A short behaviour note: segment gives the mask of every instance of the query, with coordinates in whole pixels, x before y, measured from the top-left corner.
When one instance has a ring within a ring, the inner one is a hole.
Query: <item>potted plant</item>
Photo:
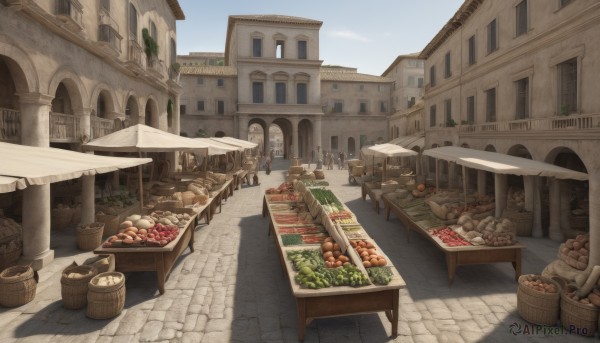
[[[455,127],[457,123],[455,122],[453,118],[449,118],[446,123],[446,127]]]

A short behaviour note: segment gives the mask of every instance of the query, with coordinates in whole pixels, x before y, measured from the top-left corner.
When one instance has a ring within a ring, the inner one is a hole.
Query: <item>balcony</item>
[[[164,65],[164,62],[160,60],[155,56],[151,56],[151,58],[147,59],[147,69],[150,74],[159,79],[162,80],[166,73],[166,69]]]
[[[113,132],[114,122],[109,119],[105,119],[94,116],[91,116],[90,120],[91,128],[91,135],[90,139],[98,138],[109,134]]]
[[[80,118],[77,116],[62,113],[50,112],[49,118],[50,122],[50,142],[60,142],[71,143],[79,141],[80,123]]]
[[[103,49],[103,51],[108,53],[108,55],[119,56],[121,49],[121,43],[122,37],[119,33],[119,28],[115,20],[111,18],[109,14],[105,10],[101,10],[99,16],[98,41],[101,46],[111,48],[109,49]]]
[[[65,23],[66,28],[76,33],[78,33],[83,30],[83,23],[82,19],[83,15],[82,5],[76,0],[55,0],[55,12],[56,18]]]
[[[323,114],[321,105],[297,104],[287,104],[247,103],[240,103],[238,106],[238,113],[257,114],[289,115],[316,115]]]
[[[4,141],[17,143],[20,142],[21,133],[20,112],[16,110],[0,108],[0,141]]]
[[[137,73],[142,73],[145,69],[145,57],[143,49],[137,41],[137,37],[131,37],[128,41],[128,48],[127,61],[126,63],[130,69],[132,69]]]
[[[600,114],[585,114],[581,115],[557,116],[552,117],[523,119],[502,122],[482,123],[466,125],[464,124],[459,127],[460,134],[473,135],[486,134],[496,132],[500,132],[504,133],[508,132],[515,133],[524,132],[530,134],[533,132],[548,132],[554,134],[568,133],[572,132],[583,133],[600,131]]]

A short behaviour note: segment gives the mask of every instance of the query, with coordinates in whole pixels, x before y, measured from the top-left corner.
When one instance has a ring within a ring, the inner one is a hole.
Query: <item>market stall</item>
[[[243,149],[236,157],[236,162],[243,168],[235,173],[235,189],[239,189],[244,180],[249,184],[250,176],[257,173],[258,167],[258,157],[255,151],[259,144],[231,137],[212,137],[209,139]]]
[[[303,340],[305,327],[313,318],[383,311],[392,324],[392,336],[398,335],[399,303],[399,290],[407,285],[383,252],[356,219],[355,215],[334,196],[327,188],[306,186],[302,179],[293,183],[285,183],[277,189],[268,190],[263,202],[263,215],[270,217],[268,231],[274,238],[283,272],[289,279],[290,285],[297,304],[299,340]],[[305,180],[310,184],[311,180]]]

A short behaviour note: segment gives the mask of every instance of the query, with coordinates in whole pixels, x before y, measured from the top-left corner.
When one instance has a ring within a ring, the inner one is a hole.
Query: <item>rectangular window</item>
[[[277,40],[276,43],[276,58],[281,59],[285,58],[284,57],[284,41],[282,40]]]
[[[472,65],[476,63],[476,50],[475,39],[475,35],[474,35],[470,37],[468,41],[468,61],[469,65]]]
[[[435,65],[432,65],[430,68],[430,86],[433,87],[436,85],[436,75]]]
[[[263,83],[261,82],[253,82],[252,85],[252,91],[253,103],[263,103],[264,101]]]
[[[130,3],[129,10],[129,32],[131,39],[137,42],[138,33],[137,16],[137,11],[134,5]]]
[[[364,86],[362,83],[360,86],[359,84],[359,89],[360,91],[364,91]]]
[[[414,97],[409,97],[409,98],[407,102],[407,107],[409,108],[413,106],[414,106],[415,102],[416,102],[416,98]]]
[[[528,0],[522,0],[516,7],[516,36],[519,36],[527,32],[528,28]]]
[[[101,8],[110,13],[110,0],[100,0],[100,8]]]
[[[338,136],[331,136],[331,150],[338,150]]]
[[[561,115],[567,115],[578,111],[577,102],[577,79],[578,75],[577,70],[577,58],[573,58],[558,65],[559,79],[559,106],[560,104],[559,113]]]
[[[451,75],[451,57],[450,52],[447,52],[445,55],[444,62],[445,60],[444,69],[444,76],[445,78],[449,78]]]
[[[298,59],[307,59],[307,41],[298,41]]]
[[[418,88],[423,88],[424,79],[420,77],[419,77],[417,81],[418,81]]]
[[[493,88],[486,91],[486,122],[496,122],[496,88]]]
[[[253,38],[253,57],[262,57],[262,39],[260,38]]]
[[[415,84],[415,77],[413,76],[408,76],[408,80],[407,85],[410,86],[414,86]]]
[[[277,82],[276,85],[276,103],[279,104],[286,104],[286,84],[282,82]]]
[[[467,124],[472,125],[475,123],[475,97],[473,96],[469,96],[471,97],[467,97],[467,116],[466,121],[467,119]]]
[[[217,103],[217,113],[220,114],[224,114],[225,110],[225,102],[221,100],[218,100]]]
[[[359,113],[363,114],[367,113],[367,102],[365,101],[361,101],[359,105]]]
[[[298,83],[296,87],[297,89],[297,104],[307,104],[307,84],[305,83]]]
[[[186,113],[186,105],[180,105],[180,113],[181,115],[185,115]]]
[[[336,100],[335,102],[334,100],[333,111],[331,112],[336,113],[341,113],[343,109],[343,105],[342,101]]]
[[[383,101],[380,101],[380,112],[385,113],[389,111],[387,109],[388,105],[387,107],[387,102]]]
[[[224,79],[220,78],[218,79],[217,80],[217,86],[219,87],[223,87],[224,85]]]
[[[417,67],[417,60],[415,59],[408,59],[407,61],[407,65],[410,67]]]
[[[435,127],[436,125],[436,105],[432,105],[430,108],[430,118],[429,116],[430,127]]]
[[[337,90],[338,88],[338,84],[334,83],[333,85],[332,83],[332,88],[333,90]]]
[[[197,80],[197,84],[199,85],[203,85],[204,83],[204,81],[202,77],[198,77]]]
[[[204,101],[197,101],[197,111],[204,112],[205,110],[205,105]]]
[[[529,79],[527,78],[516,81],[516,116],[516,120],[529,118]]]
[[[497,23],[495,18],[493,21],[488,24],[487,29],[487,50],[488,54],[489,54],[497,50],[498,46],[497,41]]]
[[[454,121],[452,117],[452,104],[451,99],[447,99],[444,103],[445,107],[445,119],[446,127],[453,127],[454,125]]]
[[[385,91],[385,86],[380,84],[378,86],[378,91],[381,92]]]

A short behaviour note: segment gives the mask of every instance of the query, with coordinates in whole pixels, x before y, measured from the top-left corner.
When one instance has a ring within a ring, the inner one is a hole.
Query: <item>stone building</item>
[[[0,0],[0,140],[27,145],[44,147],[51,146],[77,150],[82,142],[99,137],[128,125],[141,123],[179,134],[179,96],[181,88],[177,81],[176,54],[176,20],[185,19],[177,0],[83,1],[71,0],[38,1],[22,0]],[[28,187],[23,192],[23,212],[29,214],[23,217],[24,238],[36,244],[29,244],[24,250],[24,258],[35,262],[38,267],[53,259],[49,236],[50,222],[50,185]],[[145,42],[154,42],[157,48],[145,53]]]
[[[387,117],[391,111],[390,93],[392,81],[387,78],[357,73],[356,68],[324,67],[319,57],[319,32],[322,22],[310,19],[276,15],[240,15],[229,17],[224,57],[224,66],[200,65],[206,58],[206,53],[193,53],[188,56],[179,56],[178,60],[182,64],[181,81],[183,85],[181,127],[183,132],[191,136],[200,129],[210,136],[221,134],[247,139],[249,126],[253,124],[261,125],[265,136],[262,142],[269,142],[269,127],[276,124],[283,133],[283,157],[299,156],[307,160],[316,146],[322,146],[323,150],[343,150],[347,153],[356,153],[361,145],[387,140]]]
[[[583,229],[589,228],[595,247],[599,242],[600,212],[591,210],[600,206],[600,198],[594,195],[600,188],[600,161],[596,156],[600,135],[600,98],[596,94],[600,86],[600,44],[597,38],[600,34],[600,2],[595,0],[559,1],[535,0],[501,1],[467,0],[419,55],[425,60],[425,148],[449,145],[492,151],[537,160],[588,173],[590,182],[550,179],[533,177],[495,176],[495,190],[504,197],[509,186],[525,189],[526,209],[533,212],[533,236],[549,235],[553,239],[559,240],[573,232],[572,210],[579,208],[590,216]],[[494,185],[492,174],[470,172],[467,180],[482,191],[486,184]],[[460,172],[452,166],[446,166],[449,186],[456,185]],[[600,250],[590,251],[590,261],[600,261]],[[507,206],[502,201],[495,206]]]

